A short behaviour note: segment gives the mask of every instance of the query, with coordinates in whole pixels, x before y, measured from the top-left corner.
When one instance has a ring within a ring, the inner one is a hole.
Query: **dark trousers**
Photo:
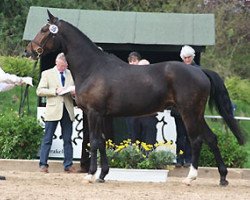
[[[73,150],[71,138],[72,136],[72,122],[70,119],[67,109],[64,107],[63,111],[63,115],[60,121],[46,121],[45,124],[45,132],[41,146],[40,159],[39,166],[48,166],[48,162],[47,164],[49,153],[51,148],[53,137],[54,134],[58,124],[58,122],[60,122],[62,134],[63,143],[64,157],[64,169],[67,169],[72,166],[73,162]]]
[[[177,162],[178,163],[182,163],[180,164],[187,163],[191,163],[191,147],[190,143],[185,126],[183,122],[181,117],[175,117],[175,121],[177,134],[176,146]]]
[[[132,134],[131,141],[134,142],[137,140],[141,141],[139,142],[144,142],[147,144],[152,144],[152,145],[156,143],[156,136],[157,132],[156,125],[158,121],[156,117],[154,116],[136,117],[134,118],[133,125],[133,130]]]
[[[134,130],[133,126],[134,128],[134,123],[135,117],[125,117],[125,119],[127,130],[128,138],[132,139],[134,134]]]

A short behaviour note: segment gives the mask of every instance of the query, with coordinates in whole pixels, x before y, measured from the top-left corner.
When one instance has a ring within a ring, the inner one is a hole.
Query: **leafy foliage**
[[[148,163],[149,161],[150,168],[155,169],[162,169],[166,168],[167,165],[171,164],[171,161],[173,161],[175,157],[174,154],[169,151],[164,150],[161,150],[157,151],[153,151],[149,154],[148,159]]]
[[[6,73],[15,74],[15,75],[24,77],[25,76],[29,76],[33,77],[34,84],[35,86],[38,82],[39,76],[39,68],[37,65],[35,69],[34,68],[34,61],[32,61],[26,58],[20,57],[2,56],[0,56],[0,65],[1,67]]]
[[[210,1],[205,5],[200,7],[201,12],[215,13],[215,26],[216,42],[215,46],[209,47],[207,52],[203,55],[202,60],[202,65],[209,68],[213,69],[217,72],[224,77],[230,76],[236,74],[241,77],[248,78],[250,77],[249,62],[249,56],[250,51],[249,44],[250,40],[248,31],[250,27],[249,20],[250,15],[249,8],[242,3],[242,1],[229,1],[224,0],[220,1]]]
[[[33,77],[33,81],[34,87],[30,87],[29,86],[28,92],[27,101],[25,101],[25,105],[29,114],[36,116],[37,98],[36,94],[35,93],[36,87],[35,87],[38,83],[39,75],[39,67],[38,63],[35,69],[34,68],[34,61],[32,61],[28,59],[22,57],[0,56],[0,65],[1,67],[6,73],[15,74],[19,76],[29,76]],[[16,112],[19,108],[21,99],[24,92],[26,86],[17,86],[13,88],[13,89],[6,92],[1,92],[0,95],[0,109],[1,113],[7,112],[11,109],[16,110]]]
[[[222,132],[217,130],[213,130],[213,132],[217,133],[218,139],[218,145],[220,149],[222,157],[227,167],[242,168],[247,160],[248,155],[246,149],[238,144],[233,134],[229,133]],[[199,166],[201,166],[216,167],[217,165],[214,157],[207,145],[203,145],[199,162]]]
[[[9,113],[5,113],[0,115],[0,158],[17,159],[32,159],[37,157],[38,150],[40,145],[40,141],[42,137],[43,133],[43,129],[38,122],[36,118],[28,116],[19,117],[16,112],[10,111]]]
[[[240,79],[240,77],[234,76],[233,77],[227,78],[225,82],[226,85],[228,90],[229,90],[230,96],[233,100],[237,101],[241,101],[246,103],[249,104],[250,104],[250,92],[249,88],[250,84],[250,80],[244,79]]]

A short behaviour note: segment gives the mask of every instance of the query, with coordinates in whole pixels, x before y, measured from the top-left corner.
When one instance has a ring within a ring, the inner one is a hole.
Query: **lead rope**
[[[21,118],[24,114],[24,108],[26,99],[27,99],[28,113],[28,114],[30,113],[29,100],[29,84],[26,84],[24,92],[23,92],[21,88],[21,98],[19,108],[19,115]],[[38,60],[36,60],[33,66],[32,74],[31,75],[32,79],[33,79],[35,72],[36,67],[38,62]]]

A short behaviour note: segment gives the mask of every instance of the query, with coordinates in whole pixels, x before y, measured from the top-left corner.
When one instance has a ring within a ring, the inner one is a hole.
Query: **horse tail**
[[[242,145],[245,143],[244,137],[241,131],[238,123],[236,119],[234,118],[233,109],[232,103],[230,99],[228,91],[222,79],[216,72],[206,69],[202,69],[202,71],[206,74],[210,81],[211,85],[209,103],[210,110],[211,109],[215,106],[220,115],[221,115],[226,123],[237,139],[239,144]]]

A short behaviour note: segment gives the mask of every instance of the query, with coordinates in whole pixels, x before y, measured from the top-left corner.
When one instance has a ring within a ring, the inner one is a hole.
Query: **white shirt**
[[[22,80],[21,78],[15,75],[11,74],[5,73],[1,67],[0,68],[0,92],[5,91],[12,89],[15,85],[20,85]]]

